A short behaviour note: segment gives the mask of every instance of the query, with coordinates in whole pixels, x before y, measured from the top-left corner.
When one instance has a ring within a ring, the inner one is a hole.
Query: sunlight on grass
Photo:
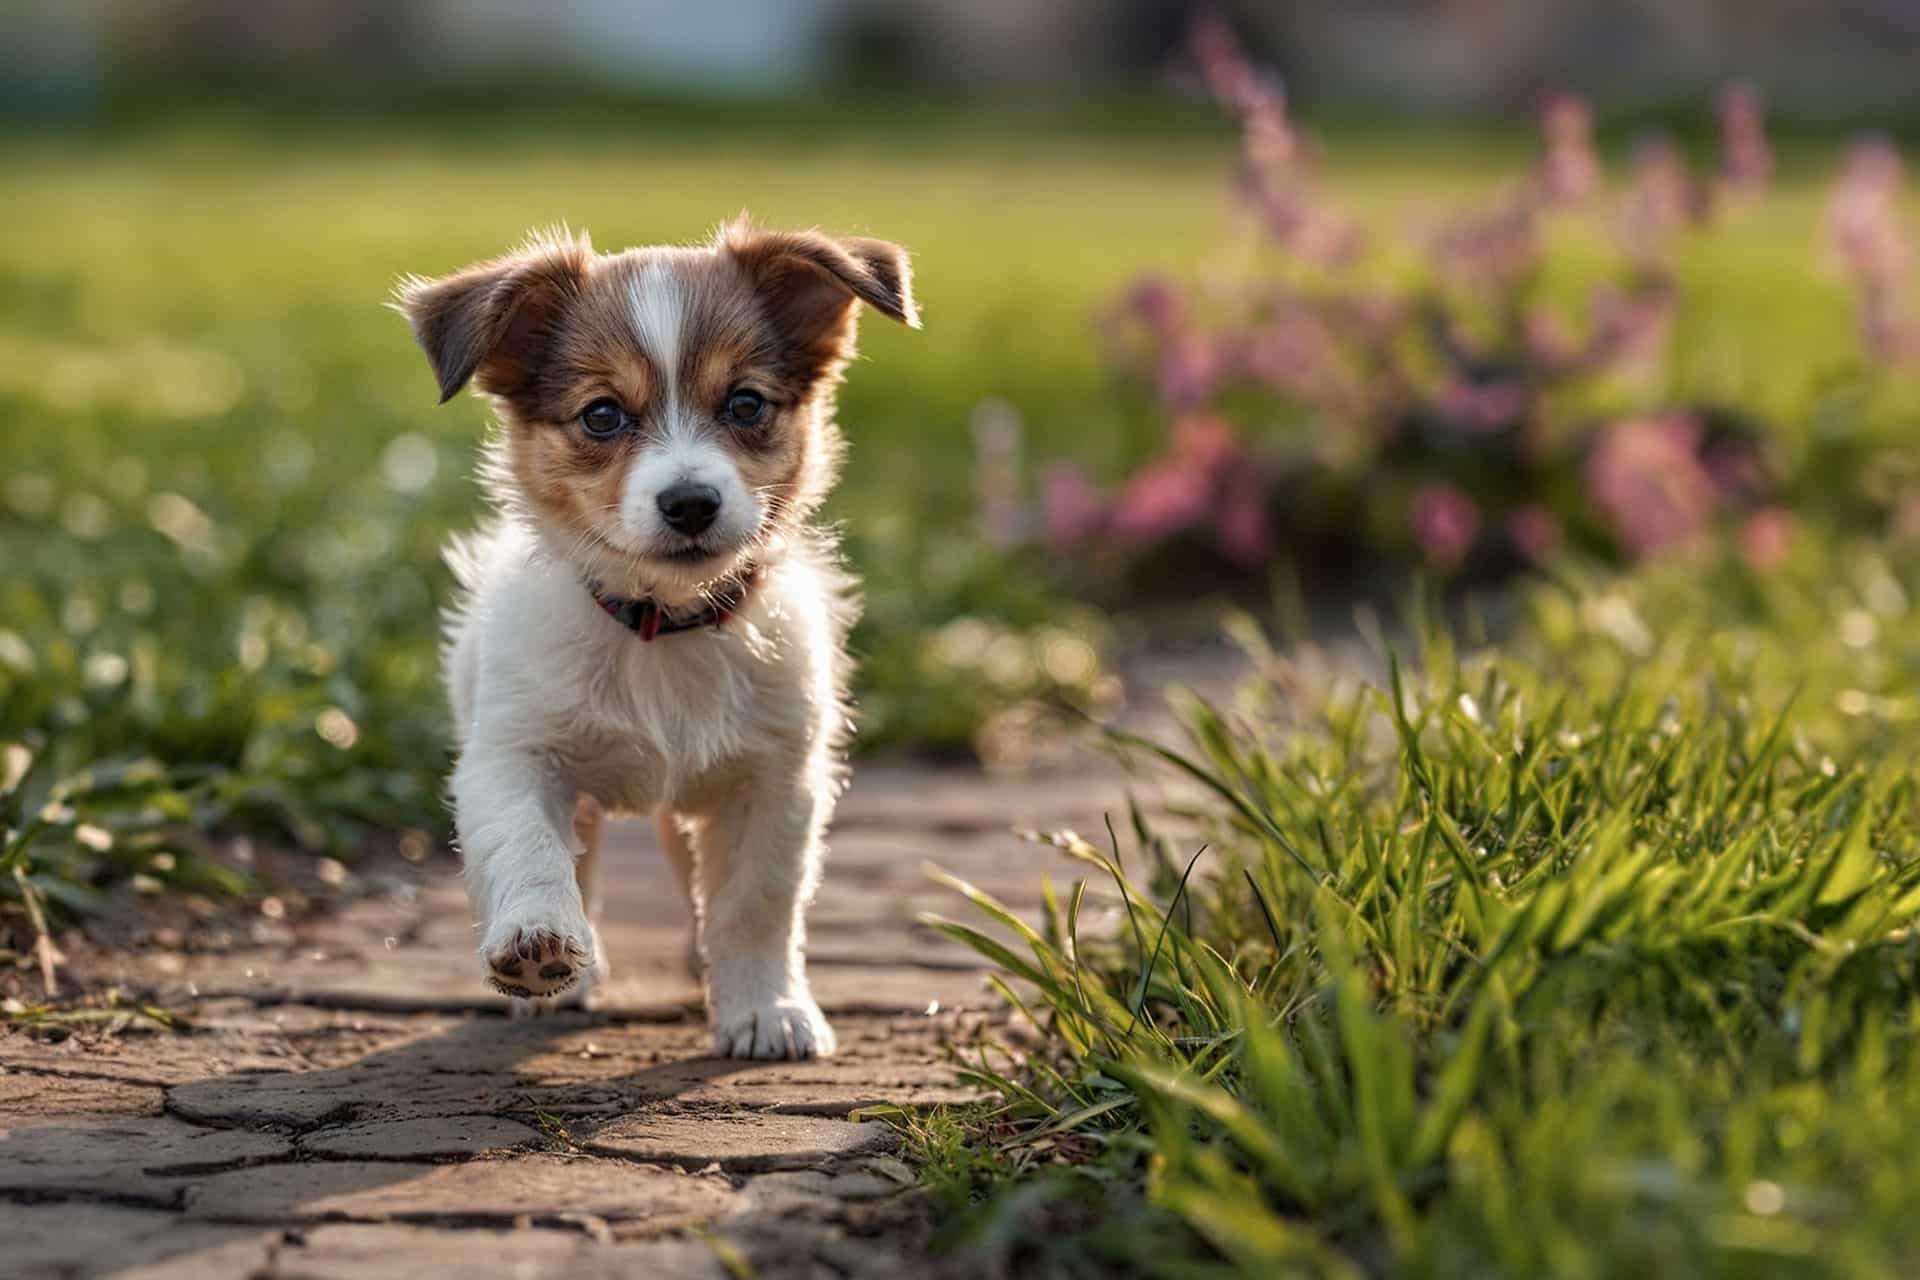
[[[1920,1041],[1913,1022],[1920,864],[1912,673],[1920,668],[1919,574],[1875,548],[1805,537],[1778,571],[1758,575],[1735,557],[1689,556],[1614,582],[1568,580],[1522,592],[1523,627],[1497,649],[1462,645],[1445,626],[1416,626],[1422,653],[1378,688],[1347,680],[1304,706],[1280,656],[1232,709],[1184,698],[1185,746],[1141,745],[1200,789],[1192,822],[1141,825],[1133,854],[1065,832],[1046,838],[1085,869],[1037,931],[963,884],[984,921],[934,921],[1000,967],[1037,1049],[962,1052],[967,1072],[1002,1098],[972,1123],[997,1152],[1025,1167],[1026,1200],[996,1184],[972,1213],[1006,1256],[1082,1267],[1103,1256],[1170,1273],[1213,1251],[1245,1275],[1898,1275],[1917,1246],[1907,1200],[1920,1143]],[[1046,1203],[1111,1200],[1111,1208],[1064,1236],[1050,1227]],[[1126,915],[1098,930],[1078,921],[1084,893],[1118,889]],[[951,1133],[909,1131],[940,1169],[962,1168]],[[1091,1140],[1072,1158],[1021,1159],[1025,1141]]]

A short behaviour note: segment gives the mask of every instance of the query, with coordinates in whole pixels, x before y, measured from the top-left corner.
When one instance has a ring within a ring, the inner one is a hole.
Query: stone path
[[[811,919],[813,987],[839,1032],[840,1054],[813,1064],[758,1064],[710,1059],[677,891],[644,822],[611,833],[605,946],[615,969],[604,1010],[513,1024],[477,979],[464,897],[444,869],[357,899],[342,911],[212,954],[146,949],[78,960],[80,979],[146,994],[193,1019],[190,1034],[131,1027],[63,1039],[0,1031],[0,1275],[164,1277],[799,1276],[935,1275],[923,1252],[931,1227],[887,1126],[845,1118],[863,1105],[956,1102],[971,1096],[941,1059],[940,1044],[997,1014],[973,955],[915,921],[927,909],[965,919],[971,909],[925,876],[934,862],[1027,911],[1038,905],[1042,871],[1070,882],[1076,865],[1008,835],[1013,826],[1098,828],[1102,811],[1124,812],[1124,782],[1109,764],[1083,765],[1014,779],[884,764],[861,767],[835,827],[832,863]]]

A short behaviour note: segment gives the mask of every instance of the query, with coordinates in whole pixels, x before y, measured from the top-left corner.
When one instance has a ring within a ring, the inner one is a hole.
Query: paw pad
[[[552,929],[540,928],[521,928],[507,935],[503,942],[485,953],[489,985],[504,994],[525,999],[549,998],[565,992],[574,986],[592,963],[591,951],[580,940]]]

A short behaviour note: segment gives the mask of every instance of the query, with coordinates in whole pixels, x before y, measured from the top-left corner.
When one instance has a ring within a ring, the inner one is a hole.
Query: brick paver
[[[642,822],[614,834],[604,941],[614,973],[599,1010],[512,1024],[477,975],[463,893],[446,869],[388,886],[267,942],[204,954],[143,949],[82,959],[75,977],[147,994],[193,1019],[186,1034],[136,1026],[61,1040],[0,1031],[0,1273],[10,1276],[96,1275],[226,1277],[729,1276],[744,1263],[759,1277],[930,1274],[923,1252],[930,1225],[886,1126],[846,1118],[862,1105],[955,1103],[971,1096],[943,1060],[942,1043],[997,1013],[974,957],[916,920],[924,909],[965,916],[968,906],[925,875],[935,863],[1031,911],[1044,871],[1070,881],[1076,865],[1010,836],[1014,826],[1098,828],[1102,810],[1122,811],[1125,780],[1104,762],[1013,778],[896,764],[863,766],[842,808],[825,885],[811,917],[811,976],[843,1046],[834,1059],[763,1065],[710,1059],[678,896]]]

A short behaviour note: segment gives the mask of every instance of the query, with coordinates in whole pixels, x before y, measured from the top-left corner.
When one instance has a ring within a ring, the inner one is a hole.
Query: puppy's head
[[[506,255],[438,280],[410,279],[398,300],[431,364],[444,402],[471,381],[496,400],[507,432],[493,471],[505,499],[535,519],[552,544],[602,580],[667,595],[692,594],[742,568],[815,508],[832,482],[839,449],[832,414],[833,391],[854,348],[856,314],[862,302],[905,324],[917,325],[907,256],[890,242],[755,230],[742,220],[702,248],[649,248],[597,256],[584,236],[547,234]]]

